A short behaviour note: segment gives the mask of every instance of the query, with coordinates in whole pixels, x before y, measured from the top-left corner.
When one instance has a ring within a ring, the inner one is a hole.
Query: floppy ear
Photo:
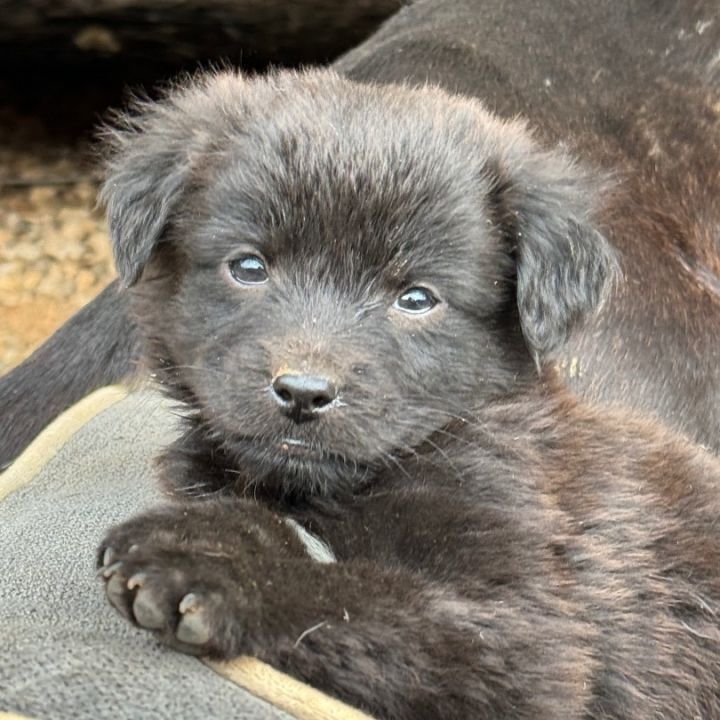
[[[236,93],[244,83],[239,73],[220,73],[200,76],[183,87],[171,90],[160,101],[136,100],[127,112],[116,114],[113,124],[100,131],[108,153],[105,164],[106,176],[99,197],[106,207],[112,245],[121,283],[127,288],[136,282],[163,236],[174,213],[180,206],[193,169],[228,124],[223,103],[230,93]]]
[[[106,164],[106,178],[101,190],[100,197],[106,208],[113,251],[122,286],[129,287],[136,282],[161,239],[173,211],[179,202],[189,169],[186,153],[180,142],[177,122],[163,132],[163,115],[167,123],[170,119],[162,106],[148,101],[137,101],[127,114],[117,115],[115,127],[104,128],[103,133],[109,152]]]
[[[493,188],[492,203],[515,260],[517,304],[522,331],[529,349],[538,365],[543,357],[563,344],[574,327],[599,308],[619,271],[615,251],[594,224],[593,214],[602,200],[603,183],[590,180],[562,150],[549,152],[540,150],[521,123],[507,123],[497,138],[488,171]]]

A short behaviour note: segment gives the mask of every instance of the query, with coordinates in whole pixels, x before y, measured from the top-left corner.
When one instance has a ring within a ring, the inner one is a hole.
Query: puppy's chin
[[[231,453],[237,466],[248,479],[249,488],[264,489],[274,493],[299,497],[318,496],[333,496],[357,489],[375,472],[369,463],[308,443],[289,438],[274,440],[259,438],[235,438],[227,447]]]

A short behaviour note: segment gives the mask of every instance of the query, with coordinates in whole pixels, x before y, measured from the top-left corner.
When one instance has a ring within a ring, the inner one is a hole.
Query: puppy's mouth
[[[303,440],[288,437],[282,439],[278,445],[278,449],[281,455],[288,455],[286,456],[311,461],[321,461],[327,457],[326,453],[312,446]]]
[[[247,467],[264,475],[269,471],[278,472],[292,476],[345,477],[366,475],[369,468],[368,463],[296,437],[286,436],[277,439],[257,437],[252,438],[244,437],[236,438],[234,444],[236,452],[242,457]]]

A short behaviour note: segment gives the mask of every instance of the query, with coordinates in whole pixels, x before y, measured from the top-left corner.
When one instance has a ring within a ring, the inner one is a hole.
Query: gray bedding
[[[82,427],[29,483],[0,500],[0,711],[11,711],[37,718],[72,719],[190,718],[285,719],[292,717],[222,677],[200,661],[162,648],[152,637],[131,627],[109,608],[94,570],[94,551],[107,527],[163,500],[152,480],[150,461],[158,447],[173,438],[175,419],[155,394],[142,391],[108,408]]]

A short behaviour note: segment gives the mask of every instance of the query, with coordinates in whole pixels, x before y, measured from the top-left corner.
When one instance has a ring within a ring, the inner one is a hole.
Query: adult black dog
[[[714,1],[618,4],[614,2],[566,1],[544,5],[526,0],[468,0],[452,2],[420,2],[404,9],[375,36],[335,64],[336,70],[358,81],[432,83],[482,99],[487,107],[503,116],[527,116],[547,143],[561,142],[598,167],[610,170],[619,186],[598,209],[598,225],[621,254],[623,277],[604,309],[562,345],[560,337],[530,346],[543,362],[557,361],[571,384],[588,398],[623,402],[648,413],[715,450],[720,447],[720,368],[717,338],[720,331],[718,129],[718,48],[720,25],[714,17]],[[94,388],[135,374],[142,352],[139,334],[128,314],[126,296],[113,284],[57,333],[27,361],[0,380],[0,467],[7,464],[51,418]],[[519,258],[517,246],[508,249]]]

